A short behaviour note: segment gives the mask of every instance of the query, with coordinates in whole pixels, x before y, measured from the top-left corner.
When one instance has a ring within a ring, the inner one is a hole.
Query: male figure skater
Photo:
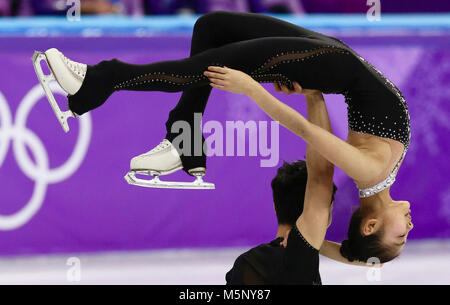
[[[232,269],[226,275],[227,284],[246,284],[250,285],[265,284],[321,284],[321,278],[319,272],[319,253],[345,263],[351,263],[339,253],[339,244],[324,240],[327,229],[331,223],[331,214],[335,193],[337,188],[333,183],[334,166],[308,145],[306,153],[306,162],[301,160],[290,163],[285,163],[279,168],[276,176],[272,181],[271,185],[273,193],[274,207],[278,222],[278,227],[276,238],[269,243],[260,245],[244,253],[237,258]],[[288,89],[285,85],[275,84],[276,90],[287,94],[298,93],[306,96],[308,120],[312,123],[331,132],[331,126],[323,96],[319,91],[302,89],[296,82],[293,90]]]

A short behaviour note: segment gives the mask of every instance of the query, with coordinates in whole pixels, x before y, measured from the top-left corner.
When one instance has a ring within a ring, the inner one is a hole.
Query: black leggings
[[[101,62],[93,66],[89,66],[82,86],[78,92],[69,98],[69,109],[80,115],[102,105],[114,91],[123,90],[175,92],[184,91],[177,105],[171,110],[166,125],[167,131],[166,138],[171,141],[179,134],[170,132],[173,122],[180,120],[187,121],[191,126],[191,132],[200,128],[194,126],[194,113],[203,113],[212,88],[208,78],[202,74],[209,65],[224,66],[245,72],[259,82],[280,82],[292,87],[292,82],[297,80],[304,88],[321,90],[326,93],[340,93],[346,90],[353,81],[355,57],[349,55],[348,47],[338,40],[267,15],[221,11],[216,11],[202,16],[195,22],[191,45],[190,57],[184,59],[163,61],[142,65],[128,64],[115,59]],[[206,165],[206,155],[195,156],[180,156],[185,170]],[[190,146],[194,152],[194,135]]]

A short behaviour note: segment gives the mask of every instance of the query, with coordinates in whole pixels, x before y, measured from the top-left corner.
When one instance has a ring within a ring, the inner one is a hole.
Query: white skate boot
[[[157,146],[148,152],[133,158],[130,163],[130,170],[124,178],[129,184],[141,186],[145,187],[162,188],[187,189],[215,189],[215,184],[204,182],[202,178],[205,174],[206,170],[204,167],[200,167],[189,170],[190,174],[196,177],[196,180],[192,182],[179,182],[161,181],[159,178],[160,175],[167,175],[183,168],[181,160],[177,150],[175,148],[166,138]],[[150,180],[138,179],[135,174],[153,176],[154,178]]]
[[[44,53],[36,51],[33,56],[32,59],[35,71],[47,97],[49,102],[65,132],[69,132],[69,127],[67,121],[68,117],[76,117],[77,115],[70,110],[62,111],[59,107],[50,88],[50,82],[56,80],[62,89],[69,95],[74,95],[80,88],[86,75],[87,65],[73,61],[64,56],[61,52],[54,48],[51,48]],[[42,60],[46,61],[50,70],[50,75],[44,75],[41,64]]]

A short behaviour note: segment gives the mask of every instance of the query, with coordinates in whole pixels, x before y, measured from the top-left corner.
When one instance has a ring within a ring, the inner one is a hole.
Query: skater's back
[[[269,243],[259,245],[240,255],[236,260],[232,269],[226,275],[226,282],[230,285],[265,285],[292,284],[321,285],[321,280],[319,270],[319,262],[318,251],[311,246],[302,237],[294,235],[299,234],[295,226],[289,235],[287,248],[280,246],[284,239],[283,237],[278,237]],[[301,241],[295,242],[299,237]]]

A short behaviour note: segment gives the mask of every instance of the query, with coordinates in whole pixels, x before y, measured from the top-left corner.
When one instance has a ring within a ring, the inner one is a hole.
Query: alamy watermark
[[[67,270],[66,277],[67,281],[72,282],[80,282],[81,280],[81,260],[77,257],[71,257],[67,259],[66,264],[70,268]]]
[[[67,13],[66,12],[66,17],[69,22],[80,21],[81,19],[81,1],[79,0],[67,0],[65,4],[69,7]]]
[[[367,20],[371,22],[376,21],[380,21],[381,19],[381,0],[367,0],[367,6],[370,6],[369,10],[367,12],[366,16]]]
[[[225,126],[220,122],[212,120],[206,122],[202,125],[202,113],[194,113],[194,131],[189,122],[180,120],[173,123],[171,127],[171,132],[180,134],[172,140],[172,144],[177,150],[180,155],[189,156],[202,156],[202,154],[208,156],[250,156],[254,157],[259,156],[265,158],[260,161],[260,167],[274,167],[278,165],[279,161],[279,123],[275,121],[270,121],[270,126],[268,121],[249,121],[245,122],[241,121],[226,121]],[[205,141],[202,145],[202,133],[205,137]],[[248,150],[246,144],[248,139]]]
[[[372,282],[377,282],[381,281],[381,263],[378,257],[371,257],[366,261],[367,266],[371,266],[368,271],[367,270],[366,277],[367,281]]]

